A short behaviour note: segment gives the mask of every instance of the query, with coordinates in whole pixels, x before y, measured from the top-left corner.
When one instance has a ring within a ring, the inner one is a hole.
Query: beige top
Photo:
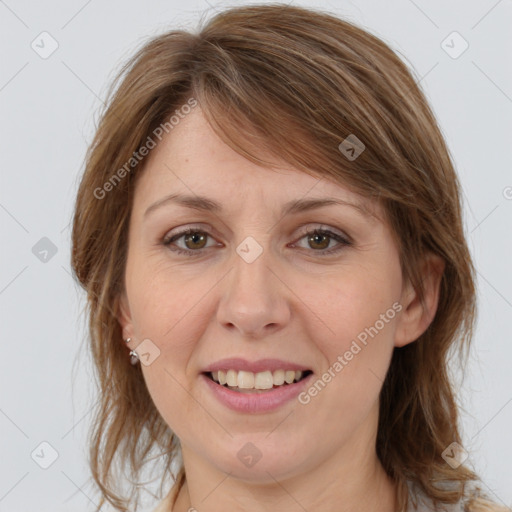
[[[410,486],[409,489],[412,497],[409,501],[407,512],[431,512],[435,510],[431,502],[427,497]],[[171,512],[171,504],[174,498],[175,488],[172,488],[168,495],[162,500],[154,511],[155,512]],[[462,500],[455,504],[442,506],[439,510],[441,512],[464,512],[464,505]]]
[[[158,505],[154,512],[171,512],[171,505],[173,501],[175,493],[176,493],[176,489],[177,488],[173,487],[168,494]]]

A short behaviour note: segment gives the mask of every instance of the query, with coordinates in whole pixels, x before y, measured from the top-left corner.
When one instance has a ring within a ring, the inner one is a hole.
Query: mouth
[[[206,377],[220,386],[236,392],[255,394],[265,393],[275,389],[288,387],[305,379],[314,372],[310,370],[288,370],[280,369],[272,371],[268,370],[256,373],[245,371],[239,371],[231,369],[222,370],[207,372],[202,372]]]

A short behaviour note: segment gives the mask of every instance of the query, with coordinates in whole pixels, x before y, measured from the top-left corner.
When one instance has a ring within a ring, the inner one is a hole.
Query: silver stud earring
[[[130,358],[130,363],[135,366],[139,361],[139,357],[137,353],[133,350],[131,350],[129,354]],[[124,341],[128,344],[129,342],[130,344],[131,338],[129,338]]]

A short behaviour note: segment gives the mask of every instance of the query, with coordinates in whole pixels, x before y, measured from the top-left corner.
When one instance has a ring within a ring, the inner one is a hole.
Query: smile
[[[306,389],[314,375],[310,370],[300,371],[298,375],[293,370],[293,378],[290,372],[288,378],[292,383],[286,382],[286,371],[277,369],[277,382],[283,379],[282,371],[285,380],[283,384],[274,384],[274,373],[269,371],[258,372],[265,375],[258,380],[265,380],[265,385],[269,386],[271,376],[272,378],[272,387],[261,389],[257,389],[254,384],[257,376],[249,372],[229,370],[219,372],[225,373],[226,383],[221,384],[217,370],[217,380],[213,379],[216,372],[208,372],[200,374],[201,379],[218,402],[229,409],[241,413],[264,413],[274,411],[297,398],[300,393]],[[249,384],[251,377],[253,381],[252,387],[238,387],[238,379],[241,379],[242,386]],[[227,381],[229,375],[230,382],[235,382],[232,377],[236,376],[236,385],[230,387]],[[252,374],[247,377],[247,373]]]
[[[280,369],[272,371],[268,370],[256,373],[245,371],[238,371],[231,369],[226,371],[220,370],[206,374],[214,381],[230,389],[241,392],[255,392],[273,389],[281,386],[285,386],[301,380],[311,374],[310,369],[304,372],[299,370],[284,370]]]

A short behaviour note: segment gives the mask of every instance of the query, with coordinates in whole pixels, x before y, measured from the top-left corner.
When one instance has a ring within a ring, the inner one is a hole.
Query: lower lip
[[[245,393],[234,391],[215,382],[204,374],[201,374],[201,378],[205,381],[217,399],[223,404],[229,408],[238,412],[256,413],[272,411],[277,409],[286,403],[296,398],[307,385],[313,375],[312,373],[300,381],[292,384],[286,384],[263,393]]]

